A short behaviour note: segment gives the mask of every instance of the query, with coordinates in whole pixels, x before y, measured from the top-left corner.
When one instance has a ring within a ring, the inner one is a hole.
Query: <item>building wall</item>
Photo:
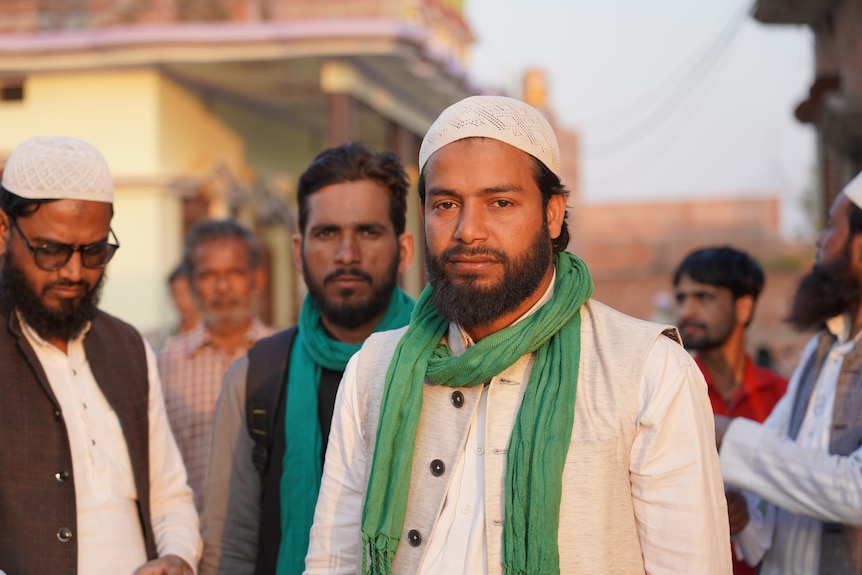
[[[207,111],[194,95],[164,78],[156,70],[141,69],[74,73],[38,74],[28,76],[23,101],[0,102],[0,155],[5,156],[23,139],[37,135],[63,135],[77,137],[89,142],[104,154],[115,180],[116,194],[113,226],[122,246],[108,268],[101,307],[146,331],[168,322],[171,313],[164,281],[180,256],[182,225],[181,197],[171,183],[178,179],[200,177],[220,163],[235,173],[244,171],[242,142],[219,120]]]
[[[798,280],[810,268],[812,252],[810,246],[798,246],[784,242],[779,233],[779,203],[777,197],[743,199],[717,199],[698,201],[603,204],[582,203],[570,222],[573,239],[569,248],[584,259],[591,271],[595,287],[594,298],[632,316],[674,325],[676,309],[673,296],[672,275],[679,263],[692,250],[708,246],[729,245],[746,251],[759,261],[766,275],[766,286],[759,300],[754,322],[749,329],[747,343],[752,355],[761,345],[770,350],[780,371],[788,375],[797,363],[799,354],[809,335],[795,332],[784,321]]]

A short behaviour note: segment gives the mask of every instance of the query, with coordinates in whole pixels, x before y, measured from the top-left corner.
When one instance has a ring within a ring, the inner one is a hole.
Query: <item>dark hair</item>
[[[537,158],[530,156],[534,163],[533,174],[534,180],[541,193],[543,210],[546,209],[552,196],[557,195],[568,197],[569,191],[562,183],[559,177],[555,174]],[[565,210],[560,235],[552,240],[553,251],[564,251],[568,246],[570,239],[567,220],[569,211]],[[424,166],[418,181],[418,191],[421,202],[424,206],[426,193],[425,182],[425,173]]]
[[[304,232],[308,219],[308,197],[322,188],[340,183],[369,180],[379,183],[390,192],[390,217],[395,233],[399,236],[404,233],[406,222],[406,198],[409,183],[403,165],[398,157],[392,152],[374,152],[360,142],[352,142],[328,149],[318,154],[299,179],[297,193],[300,232]]]
[[[24,198],[12,192],[0,185],[0,210],[4,211],[8,216],[16,220],[22,217],[26,217],[34,213],[44,204],[57,201],[60,198],[52,199],[36,199]],[[111,216],[113,216],[113,204],[110,204]]]
[[[4,187],[0,185],[0,208],[10,217],[14,219],[27,216],[37,211],[42,204],[55,201],[55,199],[30,199],[21,197],[13,193]]]
[[[677,286],[683,274],[690,276],[695,282],[727,288],[732,292],[734,300],[749,294],[756,301],[764,285],[764,274],[759,264],[746,253],[727,246],[700,249],[691,253],[686,257],[675,271],[672,285]]]
[[[185,268],[186,272],[190,275],[194,273],[194,261],[193,254],[196,248],[202,244],[217,239],[224,239],[235,238],[243,242],[247,249],[251,268],[258,269],[263,265],[263,255],[260,243],[255,234],[244,225],[232,219],[224,220],[203,220],[196,223],[190,230],[185,238],[183,259],[180,266]]]

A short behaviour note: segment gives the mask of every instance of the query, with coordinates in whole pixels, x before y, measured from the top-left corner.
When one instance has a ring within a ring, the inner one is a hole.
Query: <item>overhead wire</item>
[[[621,132],[606,139],[593,142],[585,141],[585,154],[592,156],[615,154],[634,145],[670,120],[725,54],[741,30],[744,23],[753,12],[754,3],[743,7],[735,13],[710,45],[674,86],[667,92],[662,84],[650,93],[662,92],[661,100],[651,106],[651,111],[645,116],[629,125]],[[638,98],[639,108],[643,108],[642,99]]]

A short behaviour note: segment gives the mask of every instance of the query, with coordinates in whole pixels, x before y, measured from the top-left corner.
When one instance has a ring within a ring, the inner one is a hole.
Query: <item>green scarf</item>
[[[580,307],[592,294],[593,284],[585,263],[569,252],[555,252],[556,278],[553,297],[532,315],[479,341],[456,358],[442,341],[448,325],[431,302],[432,287],[426,286],[415,307],[408,330],[397,346],[389,366],[380,411],[376,442],[362,521],[363,551],[362,574],[389,575],[392,571],[392,561],[401,535],[406,509],[415,439],[422,403],[424,381],[449,387],[473,387],[491,380],[526,354],[536,352],[536,358],[510,440],[505,481],[505,511],[503,537],[503,569],[507,575],[559,574],[558,530],[563,468],[571,439],[580,352]]]
[[[322,368],[343,372],[350,357],[360,348],[361,344],[348,344],[332,339],[321,326],[318,308],[312,299],[306,295],[300,312],[297,335],[292,346],[288,379],[285,420],[286,449],[283,460],[283,470],[280,485],[281,519],[282,535],[276,571],[278,575],[297,575],[303,572],[317,494],[319,490],[322,471],[323,440],[318,417],[318,389]],[[388,308],[375,328],[375,332],[403,327],[409,320],[414,301],[397,286],[392,295]]]

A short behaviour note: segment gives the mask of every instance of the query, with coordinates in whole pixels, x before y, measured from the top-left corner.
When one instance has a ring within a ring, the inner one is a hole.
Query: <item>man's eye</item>
[[[507,207],[514,205],[511,201],[504,199],[498,199],[494,201],[495,206],[504,208]]]
[[[63,245],[55,244],[49,244],[45,246],[42,246],[40,249],[42,253],[48,256],[59,256],[64,254],[68,251],[68,247]]]

